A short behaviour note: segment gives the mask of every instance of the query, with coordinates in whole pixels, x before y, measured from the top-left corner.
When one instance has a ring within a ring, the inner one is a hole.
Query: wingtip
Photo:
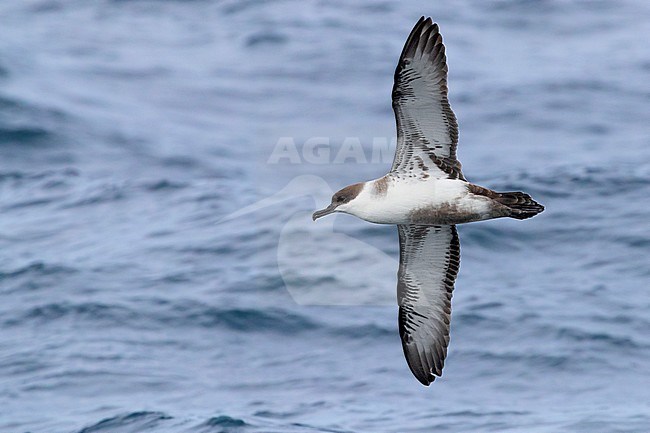
[[[422,24],[429,27],[433,27],[434,33],[436,33],[440,31],[440,25],[436,22],[430,17],[425,17],[423,14],[415,25],[419,25]]]
[[[426,23],[427,25],[434,26],[438,26],[437,22],[434,21],[432,17],[428,16],[429,17],[422,15],[418,21],[418,23]]]
[[[434,20],[430,17],[421,16],[413,28],[411,34],[407,40],[407,44],[411,40],[416,36],[418,37],[418,41],[423,34],[427,33],[430,35],[435,35],[440,34],[440,28],[438,23],[433,21]]]
[[[435,381],[436,377],[440,377],[442,374],[442,365],[438,367],[429,368],[429,361],[423,359],[417,349],[403,344],[403,347],[407,364],[412,374],[423,386],[428,386]]]

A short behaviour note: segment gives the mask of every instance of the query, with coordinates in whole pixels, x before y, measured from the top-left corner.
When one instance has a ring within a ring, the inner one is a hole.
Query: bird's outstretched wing
[[[397,147],[391,172],[400,176],[433,176],[443,178],[464,178],[461,171],[461,166],[456,157],[456,150],[458,139],[458,128],[457,121],[448,101],[446,52],[438,26],[429,18],[421,17],[411,32],[405,44],[396,69],[392,94],[392,102],[397,124]]]
[[[407,225],[398,225],[400,248],[400,261],[398,275],[399,330],[405,357],[412,372],[422,384],[429,385],[436,377],[441,375],[449,341],[449,337],[452,293],[460,262],[460,245],[455,225],[431,226]]]

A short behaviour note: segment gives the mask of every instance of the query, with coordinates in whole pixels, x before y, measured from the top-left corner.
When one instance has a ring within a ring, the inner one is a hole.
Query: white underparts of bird
[[[329,206],[313,213],[313,220],[335,212],[347,213],[373,223],[397,225],[400,245],[400,262],[398,272],[399,331],[406,360],[414,376],[424,385],[428,385],[442,374],[449,338],[452,293],[460,262],[460,246],[455,224],[505,217],[527,219],[543,211],[544,207],[522,192],[499,192],[467,182],[455,155],[458,139],[458,125],[448,100],[446,54],[438,25],[422,16],[408,37],[397,66],[392,94],[392,102],[397,124],[397,148],[390,172],[381,178],[348,186],[335,193]]]

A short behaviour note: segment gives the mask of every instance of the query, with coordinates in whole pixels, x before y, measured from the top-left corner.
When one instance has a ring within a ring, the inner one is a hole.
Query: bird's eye
[[[337,202],[342,202],[344,201],[344,197],[342,196],[337,196],[336,199]]]

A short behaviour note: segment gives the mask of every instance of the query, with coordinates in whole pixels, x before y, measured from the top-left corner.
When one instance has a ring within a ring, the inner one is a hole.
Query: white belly
[[[389,181],[384,191],[378,191],[372,187],[370,182],[366,185],[358,203],[349,213],[371,222],[386,224],[456,224],[490,218],[490,199],[470,194],[465,181],[449,179],[430,179],[414,181],[396,180]]]

